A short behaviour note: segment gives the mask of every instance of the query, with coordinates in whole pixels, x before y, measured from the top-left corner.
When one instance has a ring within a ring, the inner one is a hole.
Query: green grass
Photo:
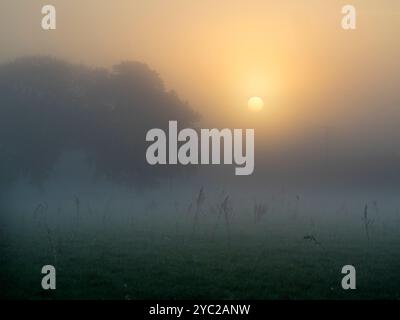
[[[11,231],[3,232],[0,249],[0,275],[1,285],[0,294],[2,299],[400,299],[400,239],[393,234],[383,234],[368,243],[362,232],[340,229],[328,229],[317,236],[322,246],[303,240],[304,231],[300,230],[281,230],[277,227],[261,226],[254,232],[233,229],[230,239],[222,227],[214,232],[200,228],[196,234],[189,233],[190,228],[154,227],[149,223],[122,226],[105,232],[99,228],[83,228],[77,233],[65,231],[54,233],[54,240],[57,245],[57,290],[45,291],[41,289],[41,267],[46,264],[54,264],[54,258],[45,234],[40,228],[35,232]],[[353,264],[357,270],[357,291],[344,291],[341,287],[341,267],[347,264]]]

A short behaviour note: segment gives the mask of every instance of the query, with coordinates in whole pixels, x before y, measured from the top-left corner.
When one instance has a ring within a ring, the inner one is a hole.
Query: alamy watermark
[[[356,30],[356,9],[354,5],[348,4],[341,7],[341,11],[342,15],[341,24],[342,29],[347,30]],[[56,29],[56,9],[54,5],[45,5],[41,7],[41,12],[43,16],[41,22],[42,29],[47,31]]]
[[[203,165],[236,164],[235,175],[251,175],[254,170],[254,129],[245,129],[245,146],[243,146],[243,129],[200,129],[200,133],[189,127],[178,132],[178,125],[177,121],[169,121],[168,134],[161,129],[157,128],[148,131],[146,137],[146,141],[153,142],[147,149],[146,154],[146,160],[151,165],[174,165],[178,164],[187,165]],[[221,160],[221,148],[223,145],[223,160]],[[182,145],[178,146],[179,142]]]

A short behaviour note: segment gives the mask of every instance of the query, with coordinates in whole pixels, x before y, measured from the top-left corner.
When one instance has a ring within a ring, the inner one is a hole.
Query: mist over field
[[[179,126],[195,126],[201,115],[192,111],[175,93],[166,91],[159,76],[144,64],[133,62],[118,63],[112,70],[90,68],[47,57],[26,57],[1,66],[1,189],[2,281],[5,285],[1,294],[6,298],[114,298],[118,299],[155,298],[398,298],[397,278],[400,217],[396,174],[400,168],[387,154],[385,163],[364,162],[356,166],[353,161],[337,162],[335,154],[327,154],[331,144],[316,148],[316,152],[303,157],[304,148],[287,158],[275,151],[268,152],[256,143],[255,175],[245,177],[235,176],[232,165],[187,167],[179,165],[156,168],[145,163],[146,131],[154,127],[165,128],[169,119],[179,119]],[[41,264],[54,264],[61,275],[57,294],[47,295],[34,285],[36,272]],[[361,263],[361,290],[347,297],[339,288],[341,264]],[[154,276],[159,273],[164,275],[155,282]],[[391,284],[383,290],[377,289],[383,284]],[[262,157],[280,160],[259,161]]]
[[[40,1],[3,0],[0,9],[0,295],[4,299],[400,299],[400,126],[399,60],[400,48],[397,40],[399,2],[395,1],[355,1],[359,16],[356,31],[346,32],[340,28],[340,0],[327,4],[312,0],[252,1],[119,1],[117,5],[108,1],[54,1],[57,12],[57,29],[48,32],[40,29]],[[179,129],[255,129],[254,172],[246,176],[235,175],[236,164],[206,165],[151,165],[146,161],[147,131],[158,127],[168,133],[168,121],[177,121]],[[57,271],[57,290],[44,291],[40,285],[43,265],[54,265]],[[357,269],[357,290],[342,290],[342,269],[347,264]],[[257,111],[249,104],[252,97],[262,102]]]

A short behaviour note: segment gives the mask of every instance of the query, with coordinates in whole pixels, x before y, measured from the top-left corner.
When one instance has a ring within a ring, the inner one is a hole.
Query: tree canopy
[[[25,177],[36,183],[43,183],[62,154],[70,150],[80,150],[85,153],[90,164],[94,165],[97,173],[119,183],[136,184],[151,183],[164,176],[171,174],[171,170],[179,170],[178,166],[169,168],[151,167],[146,163],[145,157],[146,143],[145,138],[146,132],[152,128],[167,128],[169,120],[177,120],[183,126],[192,126],[198,118],[198,114],[191,110],[188,104],[180,99],[175,92],[166,90],[158,74],[141,62],[122,62],[116,65],[110,70],[72,64],[49,57],[24,57],[0,66],[0,183],[3,187],[21,177]]]

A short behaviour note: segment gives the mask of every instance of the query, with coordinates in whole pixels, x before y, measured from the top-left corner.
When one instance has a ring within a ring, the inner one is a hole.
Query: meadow
[[[399,220],[396,215],[382,223],[377,219],[371,225],[368,238],[366,234],[362,211],[348,217],[347,224],[345,219],[321,221],[300,210],[294,215],[281,212],[269,213],[259,205],[242,214],[236,213],[229,222],[216,214],[182,211],[178,214],[155,213],[151,210],[139,215],[119,215],[111,209],[108,215],[80,208],[76,201],[77,207],[69,213],[70,219],[63,222],[45,215],[48,208],[41,204],[29,214],[16,214],[1,226],[0,259],[1,299],[8,299],[257,299],[400,299],[400,253]],[[46,291],[41,288],[41,267],[46,264],[55,265],[57,272],[57,289]],[[357,272],[357,290],[343,290],[341,286],[341,268],[348,264],[355,265]]]

